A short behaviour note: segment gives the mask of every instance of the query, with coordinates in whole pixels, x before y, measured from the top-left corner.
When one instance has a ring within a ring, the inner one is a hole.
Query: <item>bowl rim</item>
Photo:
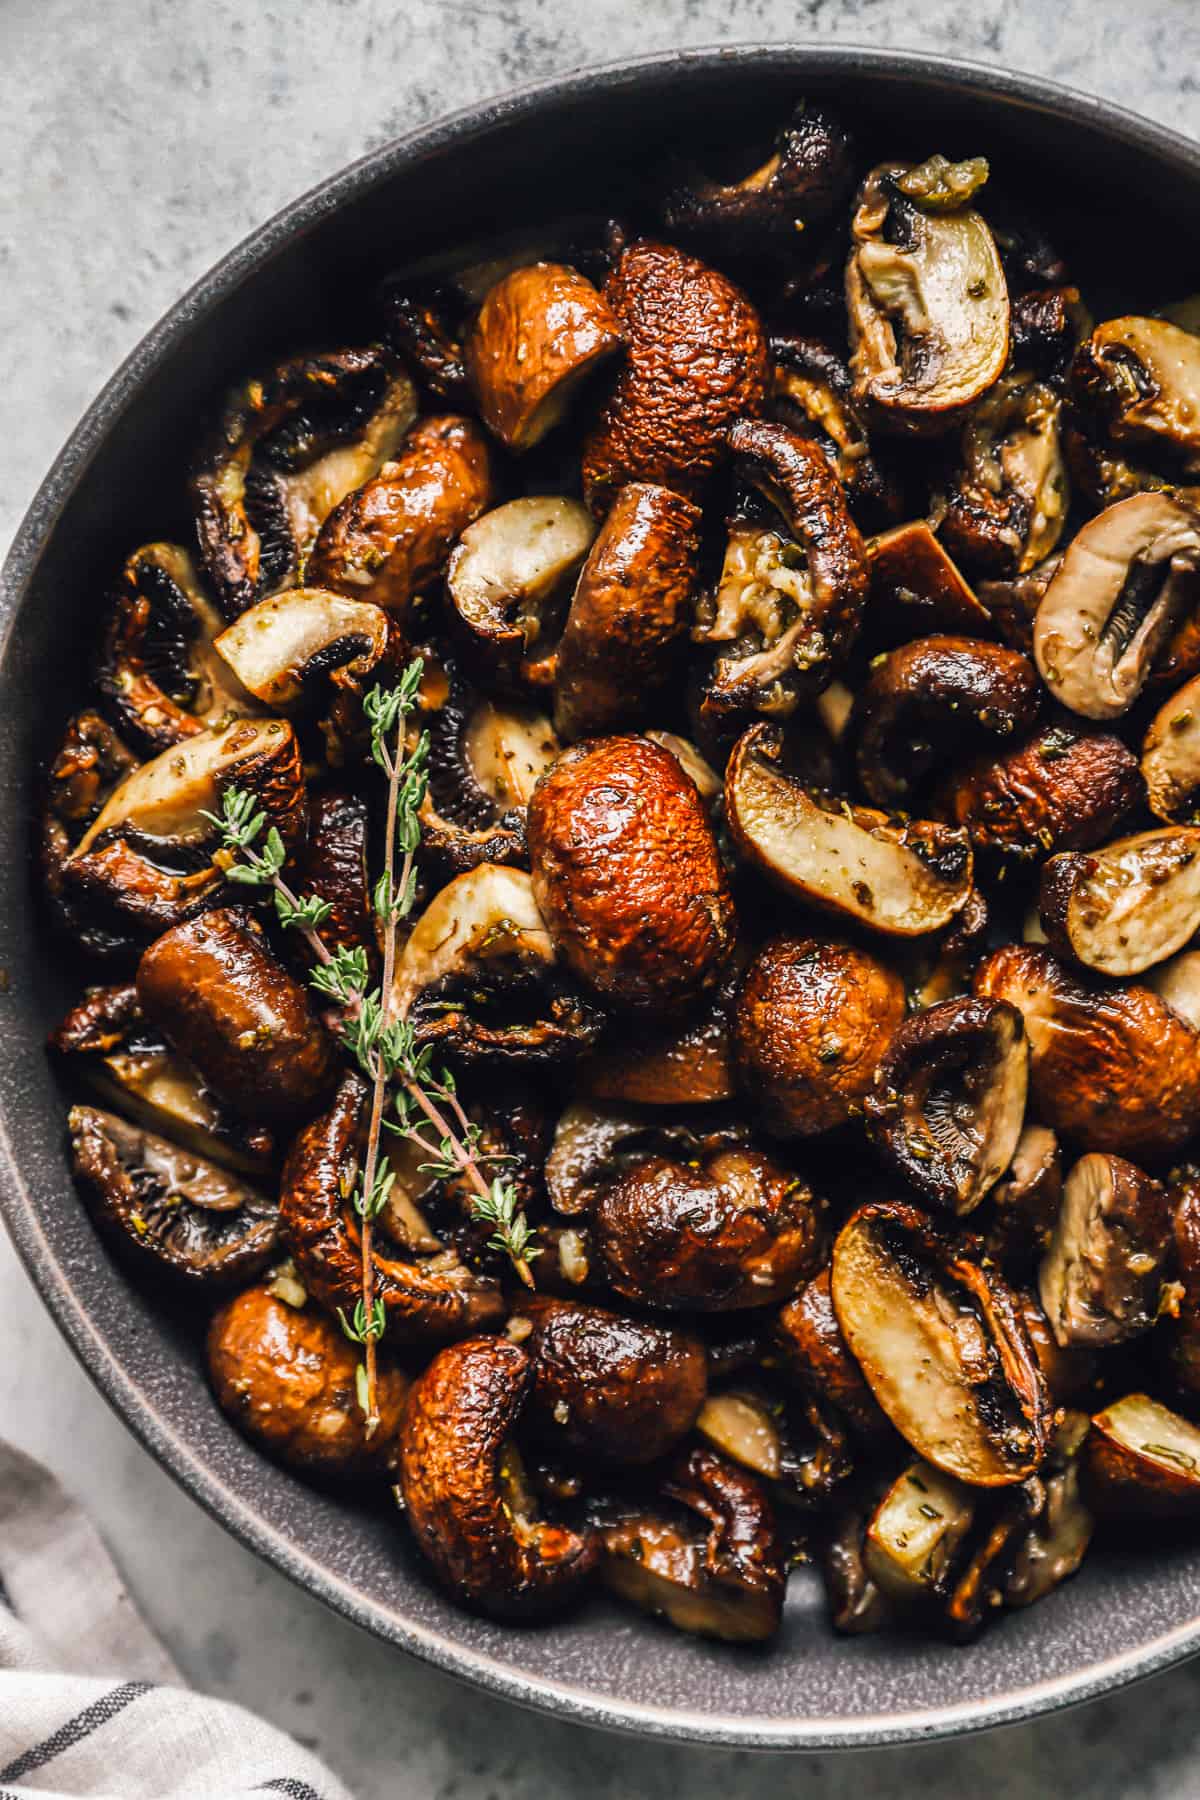
[[[643,1737],[744,1749],[826,1751],[933,1741],[1022,1721],[1092,1699],[1169,1668],[1200,1650],[1200,1614],[1143,1644],[1079,1670],[977,1701],[861,1716],[794,1719],[725,1714],[608,1699],[578,1685],[530,1674],[377,1606],[298,1548],[235,1494],[127,1375],[79,1302],[27,1196],[4,1116],[0,1116],[0,1208],[18,1255],[49,1312],[90,1379],[140,1443],[182,1488],[239,1541],[348,1621],[486,1692],[572,1722]],[[1200,144],[1115,102],[1028,73],[927,52],[835,42],[784,42],[703,45],[603,63],[534,81],[443,115],[368,152],[295,198],[227,251],[162,314],[96,395],[58,452],[19,525],[0,572],[0,664],[8,654],[18,615],[41,554],[91,461],[149,376],[206,315],[299,233],[389,179],[398,170],[510,121],[600,91],[618,95],[656,72],[725,69],[732,73],[794,68],[797,78],[911,78],[1097,129],[1112,140],[1200,178]]]

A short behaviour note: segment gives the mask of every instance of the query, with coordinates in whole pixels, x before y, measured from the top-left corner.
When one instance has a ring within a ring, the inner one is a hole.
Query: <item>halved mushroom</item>
[[[674,246],[642,240],[624,250],[603,291],[628,348],[599,420],[585,441],[583,457],[584,497],[595,515],[605,513],[619,489],[631,481],[654,482],[698,499],[726,454],[728,429],[739,416],[755,417],[762,409],[768,373],[767,343],[757,314],[746,296],[722,274]]]
[[[1195,676],[1168,699],[1152,720],[1143,742],[1141,768],[1150,809],[1156,816],[1169,822],[1200,823],[1200,676]]]
[[[1200,827],[1172,826],[1122,839],[1089,853],[1069,852],[1051,858],[1042,869],[1039,911],[1050,947],[1103,974],[1116,977],[1134,975],[1166,959],[1189,942],[1200,925]]]
[[[1034,663],[1017,651],[973,638],[937,635],[920,638],[877,659],[857,696],[847,731],[854,743],[859,783],[871,802],[886,808],[906,807],[934,764],[965,754],[980,739],[995,738],[1001,743],[1033,728],[1040,707],[1041,689]]]
[[[73,1173],[99,1229],[154,1278],[167,1276],[187,1287],[213,1290],[242,1284],[258,1275],[275,1254],[279,1240],[278,1204],[227,1171],[111,1113],[88,1106],[74,1106],[68,1115]]]
[[[860,1208],[845,1225],[834,1244],[831,1293],[840,1326],[879,1404],[916,1453],[946,1473],[975,1486],[992,1487],[1023,1481],[1035,1471],[1047,1444],[1052,1413],[1045,1383],[1014,1296],[998,1276],[957,1253],[917,1209],[901,1204],[873,1204]]]
[[[736,922],[728,885],[709,817],[696,787],[669,751],[643,737],[615,737],[578,744],[562,754],[539,780],[528,808],[527,830],[536,901],[557,951],[571,971],[603,998],[633,1007],[675,1007],[715,986],[735,940]]]
[[[904,1608],[943,1601],[974,1520],[978,1496],[967,1485],[926,1462],[916,1461],[903,1471],[886,1491],[868,1525],[865,1543],[865,1569],[888,1599]]]
[[[949,487],[939,531],[952,555],[973,575],[1002,579],[1027,573],[1054,553],[1066,521],[1071,496],[1060,441],[1061,394],[1017,366],[1004,374],[972,409],[963,431],[960,464]]]
[[[734,1019],[734,1043],[742,1089],[774,1136],[811,1136],[833,1129],[857,1114],[874,1085],[879,1063],[905,1015],[905,991],[899,976],[866,952],[851,946],[786,933],[771,939],[752,958],[741,984]]]
[[[781,1308],[771,1327],[768,1363],[802,1384],[817,1397],[832,1404],[863,1442],[875,1446],[891,1436],[891,1429],[846,1342],[833,1307],[830,1270],[827,1266]]]
[[[825,1249],[825,1206],[802,1179],[748,1145],[709,1152],[696,1164],[687,1164],[651,1154],[600,1192],[590,1212],[591,1239],[597,1262],[612,1288],[625,1299],[654,1310],[716,1312],[779,1303],[818,1270]]]
[[[877,166],[862,186],[852,224],[852,250],[846,272],[846,301],[852,337],[856,394],[873,408],[882,427],[900,431],[946,431],[1001,376],[1009,351],[1009,304],[1004,274],[993,237],[981,215],[968,203],[989,173],[982,158],[953,166],[936,156],[920,166],[899,163]]]
[[[376,476],[346,496],[324,521],[305,568],[306,583],[361,601],[370,601],[403,619],[417,596],[441,576],[458,537],[493,504],[494,482],[487,440],[477,424],[468,418],[448,413],[421,420],[407,435],[393,460],[387,461]]]
[[[366,1085],[354,1075],[344,1078],[331,1109],[303,1129],[294,1141],[284,1166],[280,1195],[280,1224],[305,1287],[331,1314],[341,1307],[350,1318],[363,1290],[360,1221],[353,1204],[365,1124]],[[375,1295],[383,1304],[388,1339],[394,1343],[422,1345],[444,1343],[499,1322],[506,1308],[498,1282],[469,1268],[453,1250],[438,1250],[427,1256],[408,1254],[404,1259],[383,1255],[377,1238],[372,1248]]]
[[[366,801],[348,787],[324,786],[312,793],[309,806],[309,833],[305,856],[302,889],[305,894],[313,894],[332,909],[315,932],[331,952],[339,947],[366,952],[368,969],[375,970],[379,955],[369,897],[367,865],[368,819]]]
[[[737,1642],[758,1642],[775,1635],[781,1621],[786,1575],[773,1509],[760,1482],[707,1447],[697,1446],[668,1466],[657,1497],[644,1507],[619,1503],[598,1521],[602,1547],[600,1574],[607,1587],[643,1610],[664,1618],[682,1631]]]
[[[882,463],[871,444],[860,408],[854,400],[850,370],[839,353],[817,337],[791,335],[771,337],[770,350],[773,365],[769,409],[782,423],[820,446],[845,492],[847,503],[859,527],[885,524],[901,515],[903,502],[896,475]]]
[[[737,744],[726,771],[725,800],[728,829],[740,854],[790,894],[818,908],[855,920],[887,936],[913,937],[942,928],[965,906],[972,889],[972,853],[965,833],[930,821],[900,819],[814,789],[784,768],[782,739],[777,729],[762,723],[747,731]]]
[[[1135,756],[1115,734],[1085,729],[1063,713],[1021,746],[995,758],[980,757],[946,779],[934,794],[932,811],[967,831],[974,849],[988,856],[1023,862],[1064,850],[1088,850],[1105,842],[1143,799],[1144,791]]]
[[[973,1210],[1010,1166],[1022,1130],[1028,1082],[1029,1056],[1022,1016],[1014,1006],[1000,1001],[959,998],[933,1006],[901,1023],[879,1065],[876,1090],[865,1105],[873,1140],[893,1168],[923,1196],[961,1216]]]
[[[545,1615],[573,1600],[596,1562],[596,1544],[590,1532],[582,1535],[538,1518],[511,1435],[523,1412],[533,1381],[533,1362],[521,1347],[503,1338],[476,1337],[443,1348],[413,1385],[406,1405],[401,1434],[400,1488],[409,1527],[435,1574],[456,1598],[498,1619],[517,1619]]]
[[[1058,1140],[1048,1127],[1031,1122],[1023,1127],[1006,1174],[992,1189],[980,1221],[986,1253],[1010,1280],[1025,1284],[1046,1251],[1058,1216],[1063,1184]]]
[[[509,448],[519,452],[532,448],[563,419],[581,382],[622,347],[622,328],[608,301],[577,269],[555,262],[536,262],[503,275],[484,297],[465,347],[465,359],[485,424]]]
[[[369,601],[349,599],[321,587],[294,588],[249,607],[216,639],[216,652],[243,687],[272,710],[293,710],[304,700],[309,682],[327,677],[339,686],[368,675],[386,655],[389,642],[388,615]]]
[[[1119,1517],[1191,1522],[1200,1516],[1200,1428],[1144,1393],[1132,1393],[1094,1415],[1084,1453],[1087,1499],[1102,1513]]]
[[[654,1153],[688,1163],[698,1163],[701,1157],[746,1142],[746,1130],[725,1113],[715,1114],[705,1111],[669,1111],[623,1104],[576,1101],[566,1107],[558,1120],[553,1144],[545,1163],[546,1186],[557,1212],[572,1217],[590,1212],[604,1189]]]
[[[867,594],[866,551],[829,463],[815,444],[778,423],[739,418],[727,434],[738,479],[761,492],[785,528],[783,533],[750,520],[733,522],[719,584],[711,605],[700,608],[693,639],[720,647],[702,701],[706,714],[757,712],[787,717],[803,698],[823,688],[856,639]]]
[[[1099,1151],[1146,1160],[1169,1156],[1192,1136],[1200,1104],[1200,1033],[1148,987],[1086,983],[1043,948],[1012,944],[993,953],[976,972],[975,991],[1014,1004],[1023,1014],[1029,1039],[1031,1100],[1041,1118],[1055,1130]]]
[[[852,141],[839,119],[825,109],[801,100],[774,137],[770,154],[763,163],[738,179],[719,180],[689,160],[676,158],[668,171],[669,182],[659,213],[667,236],[698,241],[718,254],[792,257],[802,233],[825,222],[842,206],[852,179]]]
[[[87,709],[68,721],[62,743],[48,769],[38,840],[38,864],[54,919],[81,947],[100,958],[127,954],[132,946],[131,934],[116,921],[110,925],[89,917],[90,908],[73,903],[64,880],[64,870],[71,853],[116,786],[136,767],[136,759],[107,721],[98,713]]]
[[[1081,347],[1072,370],[1072,389],[1083,405],[1102,419],[1105,433],[1114,443],[1136,445],[1183,459],[1200,451],[1200,337],[1163,318],[1124,316],[1100,323]]]
[[[386,337],[415,371],[418,381],[441,403],[461,408],[469,403],[471,390],[461,342],[447,314],[454,298],[445,288],[416,279],[392,278],[384,283],[380,297],[387,320]]]
[[[1167,494],[1137,494],[1109,508],[1085,524],[1070,543],[1039,607],[1034,632],[1034,653],[1039,669],[1057,701],[1088,718],[1109,719],[1125,713],[1134,702],[1180,620],[1200,595],[1200,513]]]
[[[898,525],[866,541],[869,587],[864,627],[871,644],[887,648],[933,631],[976,637],[993,634],[990,613],[923,519]]]
[[[515,1316],[529,1320],[533,1330],[520,1340],[535,1366],[526,1421],[545,1443],[604,1461],[627,1464],[652,1462],[671,1451],[694,1425],[704,1403],[707,1384],[706,1354],[701,1339],[683,1330],[623,1316],[607,1309],[539,1295],[521,1296]]]
[[[359,1358],[337,1323],[312,1307],[298,1308],[279,1299],[265,1286],[253,1286],[231,1300],[214,1316],[205,1341],[209,1375],[217,1402],[241,1431],[273,1458],[315,1477],[336,1480],[394,1479],[399,1455],[399,1432],[409,1381],[385,1356],[379,1359],[376,1384],[377,1427],[369,1437],[355,1389]]]
[[[1059,551],[1026,574],[1005,579],[985,579],[978,584],[978,600],[985,607],[1001,640],[1028,655],[1032,654],[1036,615],[1047,588],[1061,564],[1063,552]]]
[[[697,1434],[731,1459],[769,1483],[772,1496],[787,1507],[822,1508],[853,1470],[844,1426],[829,1406],[813,1393],[787,1394],[758,1384],[744,1383],[726,1387],[708,1396],[696,1422]]]
[[[688,622],[699,562],[701,512],[689,500],[665,487],[632,482],[618,492],[583,566],[558,646],[556,662],[554,720],[559,735],[569,741],[641,723],[660,696],[677,663],[676,649]]]
[[[510,685],[520,680],[538,687],[551,684],[554,673],[554,651],[559,623],[571,588],[595,535],[595,523],[583,503],[562,496],[522,496],[490,511],[464,532],[446,567],[447,590],[458,616],[495,675]]]
[[[485,863],[455,878],[436,895],[414,925],[396,965],[394,997],[398,1017],[412,1019],[420,1044],[436,1045],[464,1060],[488,1059],[505,1062],[551,1062],[580,1053],[597,1039],[602,1021],[598,1011],[577,993],[565,974],[535,898],[531,878],[521,870]]]
[[[374,347],[296,357],[276,365],[267,376],[250,380],[230,396],[221,419],[195,464],[190,484],[202,557],[222,610],[230,620],[262,597],[287,586],[296,576],[324,520],[345,496],[372,478],[393,453],[414,419],[417,404],[412,382],[388,351]]]
[[[106,704],[123,732],[152,755],[227,719],[261,711],[252,696],[214,651],[214,641],[226,622],[204,593],[190,555],[180,546],[157,541],[140,547],[127,560],[115,595],[99,663],[97,683]]]
[[[1166,1189],[1131,1163],[1115,1155],[1092,1152],[1081,1157],[1067,1176],[1053,1236],[1039,1271],[1039,1292],[1045,1312],[1058,1345],[1092,1347],[1124,1342],[1149,1330],[1157,1318],[1171,1224]]]
[[[1080,1494],[1082,1453],[1091,1427],[1086,1413],[1068,1410],[1054,1435],[1038,1477],[1045,1491],[1044,1503],[1026,1535],[1019,1542],[1004,1584],[1004,1601],[1007,1606],[1023,1607],[1034,1603],[1077,1572],[1092,1537],[1095,1520]]]

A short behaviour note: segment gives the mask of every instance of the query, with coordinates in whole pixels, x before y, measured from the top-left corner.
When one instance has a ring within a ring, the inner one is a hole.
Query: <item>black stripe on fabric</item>
[[[17,1782],[34,1770],[43,1767],[63,1752],[74,1747],[116,1716],[135,1700],[153,1688],[153,1684],[146,1682],[128,1682],[114,1689],[63,1725],[48,1739],[24,1752],[0,1771],[0,1782]]]
[[[287,1796],[287,1800],[322,1800],[322,1796],[309,1784],[294,1778],[280,1777],[260,1784],[254,1791],[259,1792],[273,1792]]]

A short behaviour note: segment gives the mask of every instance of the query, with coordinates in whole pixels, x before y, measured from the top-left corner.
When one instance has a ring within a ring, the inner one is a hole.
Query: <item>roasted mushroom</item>
[[[479,655],[508,686],[522,681],[542,688],[553,682],[557,629],[570,589],[596,533],[590,513],[579,501],[557,496],[527,496],[493,509],[466,530],[450,558],[446,576],[448,594]]]
[[[844,1425],[830,1406],[810,1391],[800,1394],[751,1383],[730,1385],[708,1396],[695,1424],[698,1435],[734,1461],[769,1483],[771,1495],[782,1505],[816,1511],[824,1507],[854,1470]]]
[[[407,1401],[401,1435],[400,1488],[408,1523],[418,1546],[440,1580],[459,1600],[500,1619],[542,1616],[571,1602],[594,1567],[597,1547],[591,1533],[582,1534],[537,1518],[511,1435],[520,1418],[533,1382],[533,1362],[521,1347],[505,1339],[475,1337],[444,1348],[414,1384]]]
[[[839,1324],[879,1404],[915,1451],[942,1471],[974,1486],[991,1487],[1023,1481],[1036,1470],[1048,1440],[1052,1413],[1045,1383],[1014,1296],[999,1276],[957,1253],[916,1208],[900,1204],[869,1204],[852,1215],[834,1243],[831,1295]]]
[[[819,338],[792,334],[770,338],[772,373],[768,409],[782,423],[820,446],[844,491],[852,515],[861,529],[881,527],[903,515],[903,500],[897,475],[882,459],[870,441],[862,411],[854,398],[850,369],[839,353]]]
[[[465,359],[485,424],[507,447],[519,452],[529,450],[564,418],[578,386],[597,366],[622,348],[622,325],[609,303],[577,269],[553,262],[536,262],[507,273],[489,290],[481,305],[465,347]]]
[[[1110,719],[1125,713],[1137,697],[1181,618],[1200,596],[1200,513],[1166,494],[1138,494],[1116,504],[1085,524],[1071,541],[1039,607],[1034,632],[1034,652],[1038,668],[1056,699],[1073,711],[1094,719]]]
[[[314,931],[330,952],[342,948],[366,954],[368,971],[373,971],[379,958],[369,901],[367,865],[368,820],[366,802],[352,790],[339,786],[324,786],[312,794],[309,805],[309,830],[304,863],[303,890],[329,906],[329,913]]]
[[[991,954],[976,973],[976,992],[1013,1003],[1023,1014],[1030,1045],[1030,1098],[1043,1120],[1058,1132],[1094,1149],[1121,1156],[1152,1159],[1169,1156],[1193,1134],[1200,1101],[1200,1033],[1147,987],[1087,984],[1044,949],[1012,944]]]
[[[777,1136],[812,1136],[832,1129],[859,1113],[864,1099],[873,1089],[879,1064],[905,1014],[905,989],[899,977],[868,953],[850,945],[783,934],[770,940],[751,960],[742,981],[735,1012],[734,1045],[742,1088],[768,1131]]]
[[[1092,1152],[1080,1158],[1067,1176],[1054,1232],[1039,1271],[1039,1292],[1045,1312],[1058,1345],[1092,1347],[1123,1342],[1148,1330],[1156,1322],[1170,1230],[1170,1216],[1165,1187],[1119,1156]]]
[[[1178,1284],[1175,1294],[1174,1317],[1164,1323],[1169,1339],[1171,1363],[1175,1381],[1189,1399],[1200,1392],[1200,1170],[1192,1163],[1171,1172],[1168,1187],[1168,1196],[1172,1225],[1172,1270]]]
[[[99,1229],[114,1243],[114,1247],[156,1280],[165,1277],[183,1288],[214,1290],[236,1286],[256,1277],[275,1254],[279,1239],[278,1205],[237,1177],[165,1139],[91,1106],[74,1106],[69,1115],[73,1173]]]
[[[741,737],[726,770],[725,803],[729,833],[742,856],[798,900],[868,926],[886,936],[913,937],[940,929],[963,909],[972,890],[972,853],[965,833],[928,821],[900,819],[869,807],[858,806],[809,786],[783,766],[783,742],[776,728],[760,723]]]
[[[714,986],[733,944],[736,927],[732,901],[709,819],[697,789],[670,752],[642,737],[616,737],[579,744],[561,755],[539,781],[529,804],[527,826],[535,898],[556,950],[573,973],[606,1000],[633,1007],[678,1005]]]
[[[376,1384],[377,1426],[368,1434],[355,1390],[359,1357],[336,1322],[311,1307],[297,1308],[274,1296],[266,1286],[255,1286],[236,1296],[215,1315],[209,1328],[206,1347],[209,1375],[218,1404],[234,1423],[271,1457],[316,1477],[335,1480],[394,1479],[402,1414],[409,1382],[386,1358],[380,1360]]]
[[[1135,460],[1157,464],[1165,477],[1174,472],[1179,479],[1195,482],[1194,459],[1200,448],[1200,342],[1195,333],[1162,318],[1124,316],[1099,324],[1079,350],[1072,372],[1072,392],[1111,442]]]
[[[744,1146],[748,1140],[745,1126],[724,1112],[703,1109],[671,1110],[632,1105],[577,1101],[567,1106],[558,1119],[552,1146],[545,1162],[546,1186],[556,1211],[572,1217],[590,1212],[605,1187],[641,1164],[648,1155],[661,1155],[692,1165],[722,1149]]]
[[[1051,947],[1102,974],[1118,977],[1137,974],[1162,961],[1187,944],[1200,926],[1200,828],[1173,826],[1119,840],[1089,853],[1071,852],[1052,857],[1042,868],[1039,914]]]
[[[1154,716],[1143,742],[1141,768],[1150,809],[1159,818],[1172,823],[1200,824],[1200,676],[1196,676],[1173,694]]]
[[[1004,1177],[990,1190],[983,1213],[973,1223],[982,1229],[985,1251],[1011,1282],[1027,1283],[1047,1248],[1058,1217],[1062,1190],[1061,1161],[1057,1139],[1049,1127],[1029,1122],[1023,1128]]]
[[[1044,1502],[1030,1529],[1018,1544],[1005,1581],[1003,1597],[1006,1605],[1020,1608],[1034,1603],[1077,1572],[1091,1539],[1094,1526],[1093,1514],[1081,1496],[1081,1455],[1090,1430],[1087,1414],[1069,1410],[1055,1433],[1038,1478],[1045,1492]]]
[[[1026,574],[1054,553],[1063,531],[1069,506],[1069,486],[1060,443],[1061,394],[1019,366],[1005,373],[971,410],[962,435],[961,462],[948,491],[939,531],[953,557],[973,576],[1003,579]]]
[[[903,1608],[943,1602],[974,1520],[978,1496],[961,1481],[922,1460],[908,1466],[888,1488],[868,1524],[865,1541],[865,1565],[867,1573],[890,1602]]]
[[[1109,1516],[1193,1523],[1200,1514],[1200,1428],[1145,1393],[1132,1393],[1094,1415],[1084,1454],[1087,1498],[1097,1511]]]
[[[297,357],[277,365],[267,376],[250,380],[230,396],[220,423],[195,462],[191,488],[202,558],[220,606],[229,619],[295,578],[325,519],[346,496],[372,478],[394,452],[415,418],[416,402],[412,382],[388,352],[375,348]]]
[[[639,1034],[637,1043],[630,1043],[623,1032],[611,1033],[595,1053],[581,1064],[577,1074],[577,1091],[591,1100],[666,1107],[706,1105],[733,1099],[737,1091],[731,1024],[731,991],[736,985],[737,957],[727,967],[726,978],[715,995],[705,998],[690,1018]]]
[[[872,648],[891,648],[931,631],[979,638],[995,635],[990,614],[924,519],[898,525],[866,541],[869,583],[864,629]]]
[[[866,1111],[873,1140],[894,1169],[921,1195],[959,1215],[972,1211],[1010,1166],[1022,1130],[1028,1081],[1029,1057],[1021,1012],[1005,1002],[960,997],[933,1006],[900,1024],[878,1066],[876,1090],[867,1101]]]
[[[1009,352],[1009,304],[1004,274],[991,232],[970,201],[989,173],[983,158],[950,166],[942,156],[920,165],[884,164],[872,171],[860,191],[852,225],[853,244],[846,277],[846,301],[852,337],[856,394],[871,407],[881,427],[895,431],[940,432],[960,422],[964,409],[979,398],[1001,374]]]
[[[891,1428],[847,1344],[832,1303],[830,1268],[826,1267],[781,1308],[771,1327],[767,1361],[798,1382],[819,1399],[832,1404],[861,1441],[875,1447],[891,1437]]]
[[[131,947],[131,934],[117,921],[107,924],[90,916],[91,908],[73,903],[63,874],[69,857],[118,784],[136,767],[136,759],[103,716],[87,709],[69,720],[62,742],[48,769],[37,843],[39,869],[55,922],[97,958],[124,955]]]
[[[598,422],[585,441],[583,460],[584,496],[594,513],[603,515],[626,482],[653,482],[698,499],[726,454],[728,429],[738,417],[755,417],[762,409],[768,373],[768,349],[758,316],[745,295],[722,274],[674,246],[640,240],[625,250],[605,286],[604,295],[627,345],[626,355]]]

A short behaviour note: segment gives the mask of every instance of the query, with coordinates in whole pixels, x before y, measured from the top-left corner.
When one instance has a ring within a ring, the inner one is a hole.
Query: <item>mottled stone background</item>
[[[1029,69],[1109,96],[1183,130],[1199,127],[1200,9],[1184,0],[794,0],[204,0],[0,0],[0,546],[8,540],[47,463],[86,402],[160,312],[220,254],[285,201],[353,157],[441,111],[548,73],[650,49],[727,40],[828,39],[930,48]],[[1200,1794],[1199,1665],[1072,1714],[954,1746],[783,1761],[637,1745],[516,1712],[380,1648],[320,1609],[226,1538],[140,1451],[74,1366],[5,1242],[0,1244],[0,1430],[51,1462],[98,1517],[137,1596],[195,1683],[242,1700],[318,1748],[364,1800],[397,1795],[432,1800],[606,1800],[624,1797],[750,1800],[767,1786],[775,1795],[1013,1799],[1039,1795],[1173,1797]]]

